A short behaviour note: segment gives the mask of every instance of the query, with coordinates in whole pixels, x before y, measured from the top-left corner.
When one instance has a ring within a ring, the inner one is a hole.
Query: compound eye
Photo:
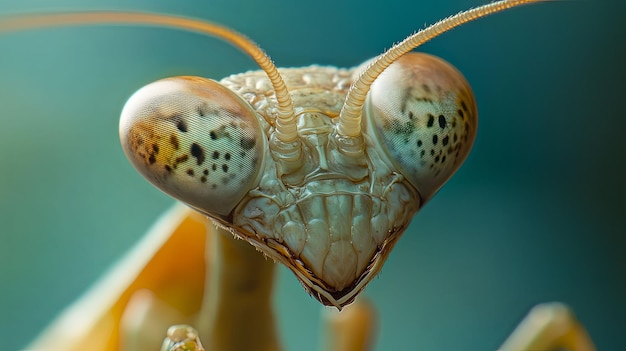
[[[206,213],[225,216],[230,213],[247,192],[254,187],[264,156],[264,134],[255,113],[250,105],[233,92],[212,80],[196,77],[174,77],[157,81],[142,88],[129,99],[122,112],[120,123],[120,138],[125,153],[135,168],[153,184],[166,193]]]
[[[425,202],[452,176],[468,155],[475,137],[477,125],[477,111],[474,97],[469,85],[461,73],[448,63],[436,57],[419,53],[409,53],[399,59],[380,75],[371,87],[365,111],[370,128],[374,129],[381,146],[406,178],[416,187]]]

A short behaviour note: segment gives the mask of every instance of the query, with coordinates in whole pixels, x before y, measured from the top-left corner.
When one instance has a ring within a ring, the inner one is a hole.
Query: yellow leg
[[[353,304],[347,306],[340,312],[333,308],[327,307],[324,311],[323,317],[324,329],[324,339],[322,351],[365,351],[373,349],[377,329],[376,320],[377,320],[374,308],[370,301],[362,297],[356,300]]]
[[[206,221],[206,247],[204,254],[205,276],[194,278],[205,282],[201,297],[202,301],[195,313],[197,317],[192,320],[183,315],[168,301],[158,298],[154,292],[145,290],[136,291],[127,305],[121,325],[123,351],[157,350],[167,329],[167,339],[162,346],[164,350],[190,349],[191,345],[195,345],[193,350],[203,350],[198,337],[200,336],[207,350],[233,351],[238,350],[280,350],[271,305],[271,298],[274,270],[274,263],[266,259],[248,243],[234,239],[231,233]],[[177,266],[179,255],[184,256],[192,253],[183,249],[178,255],[169,257],[172,266]],[[168,287],[167,277],[163,277],[162,290],[176,287]],[[183,301],[189,298],[182,292],[176,298]],[[182,325],[174,326],[168,330],[171,324],[187,323],[194,326]],[[182,270],[192,268],[178,266]],[[195,291],[190,295],[195,296],[199,291]],[[244,330],[246,337],[241,337]],[[155,270],[154,275],[160,274]],[[188,243],[194,245],[199,243]]]
[[[247,242],[235,239],[230,232],[212,225],[208,231],[207,250],[207,276],[203,304],[196,325],[205,348],[209,350],[232,351],[238,350],[275,351],[280,349],[275,324],[271,300],[275,263],[266,258]]]
[[[506,341],[498,351],[533,351],[537,350],[554,351],[563,349],[571,351],[597,351],[583,326],[578,322],[569,308],[563,304],[559,303],[546,303],[534,307]]]

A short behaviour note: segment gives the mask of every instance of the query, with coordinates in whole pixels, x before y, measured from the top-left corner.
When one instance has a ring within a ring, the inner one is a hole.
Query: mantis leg
[[[271,302],[275,263],[265,257],[250,244],[242,240],[235,239],[231,233],[221,227],[210,225],[207,232],[207,275],[203,303],[196,325],[206,350],[234,351],[238,350],[275,351],[280,349]]]
[[[332,308],[328,308],[323,312],[324,332],[324,342],[321,351],[365,351],[373,349],[377,328],[376,322],[377,318],[374,308],[371,302],[364,297],[360,297],[352,304],[347,306],[340,312]]]
[[[501,347],[499,351],[559,350],[563,349],[571,351],[597,351],[583,326],[578,322],[569,308],[561,303],[545,303],[534,307]]]
[[[205,230],[200,231],[206,235],[205,245],[202,241],[193,240],[187,244],[204,246],[205,275],[189,277],[188,266],[181,266],[177,263],[187,255],[198,255],[181,246],[178,253],[169,257],[170,265],[179,269],[180,275],[204,282],[203,290],[196,287],[196,291],[188,291],[189,296],[177,294],[176,299],[182,301],[198,301],[197,293],[202,292],[200,305],[194,304],[196,317],[193,322],[178,310],[179,306],[164,298],[162,293],[175,288],[179,279],[164,280],[157,291],[140,290],[136,292],[127,306],[121,325],[123,334],[122,339],[123,350],[157,350],[167,329],[167,339],[163,347],[167,350],[203,350],[199,340],[202,339],[207,350],[227,351],[232,350],[280,350],[271,304],[271,297],[274,274],[274,263],[268,260],[248,243],[234,238],[231,233],[207,220]],[[185,325],[176,325],[168,330],[169,325],[187,322],[198,329]],[[151,274],[159,275],[158,270]],[[196,226],[194,230],[202,229]]]

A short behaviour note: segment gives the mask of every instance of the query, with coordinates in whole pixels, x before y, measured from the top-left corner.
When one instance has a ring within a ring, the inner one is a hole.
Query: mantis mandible
[[[209,32],[234,43],[253,57],[265,72],[236,75],[217,82],[195,77],[170,78],[143,88],[130,99],[122,115],[120,133],[123,146],[132,163],[150,182],[212,219],[218,225],[211,228],[207,241],[210,262],[201,306],[188,306],[189,301],[180,302],[180,291],[171,302],[164,296],[137,295],[135,290],[158,282],[135,284],[144,276],[170,283],[163,266],[149,267],[149,259],[144,262],[145,270],[135,273],[115,306],[111,332],[99,335],[116,347],[118,324],[123,324],[127,344],[150,345],[153,334],[151,321],[189,320],[199,310],[196,323],[208,349],[249,348],[235,345],[237,327],[241,327],[241,317],[233,316],[233,310],[243,311],[256,335],[248,337],[260,349],[277,349],[268,301],[273,269],[247,246],[228,240],[227,232],[248,241],[267,256],[288,266],[312,295],[325,304],[341,308],[351,303],[379,271],[389,252],[415,212],[445,183],[469,153],[476,130],[476,106],[469,86],[454,68],[434,57],[406,52],[444,31],[478,17],[530,1],[502,1],[454,16],[410,37],[370,63],[350,71],[316,67],[278,71],[264,54],[244,37],[222,27],[169,17],[134,14],[77,14],[23,18],[3,23],[8,30],[39,26],[75,23],[117,22],[167,25]],[[176,209],[158,232],[169,235],[153,251],[145,250],[140,256],[151,258],[166,249],[178,248],[172,258],[190,251],[185,244],[172,244],[179,231],[188,237],[199,230],[187,228],[196,216],[189,210]],[[53,333],[38,344],[48,348],[65,341],[62,334]],[[150,318],[132,321],[141,307]],[[94,343],[98,335],[88,334],[82,342]],[[191,330],[183,337],[195,342],[195,334]],[[198,286],[178,286],[198,293]],[[233,259],[246,264],[238,270]],[[97,324],[93,332],[109,329]],[[189,253],[189,257],[198,257],[198,252]],[[195,284],[204,279],[188,279]],[[356,335],[370,326],[355,330]],[[178,346],[165,343],[169,350]],[[199,236],[192,242],[203,243]],[[247,287],[238,295],[239,286]]]

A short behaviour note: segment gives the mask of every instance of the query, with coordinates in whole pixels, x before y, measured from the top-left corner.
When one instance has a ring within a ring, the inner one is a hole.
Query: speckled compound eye
[[[122,112],[120,123],[120,138],[125,153],[137,170],[152,183],[166,193],[208,214],[227,215],[255,184],[261,165],[264,153],[264,139],[262,129],[251,106],[235,94],[215,81],[194,77],[175,77],[157,81],[142,88],[129,99]]]
[[[364,114],[368,118],[369,127],[375,130],[376,138],[403,175],[409,179],[418,190],[424,201],[428,200],[460,166],[468,154],[475,138],[477,125],[477,114],[475,102],[470,86],[460,72],[446,62],[433,56],[419,53],[409,53],[399,59],[380,75],[371,87]]]

